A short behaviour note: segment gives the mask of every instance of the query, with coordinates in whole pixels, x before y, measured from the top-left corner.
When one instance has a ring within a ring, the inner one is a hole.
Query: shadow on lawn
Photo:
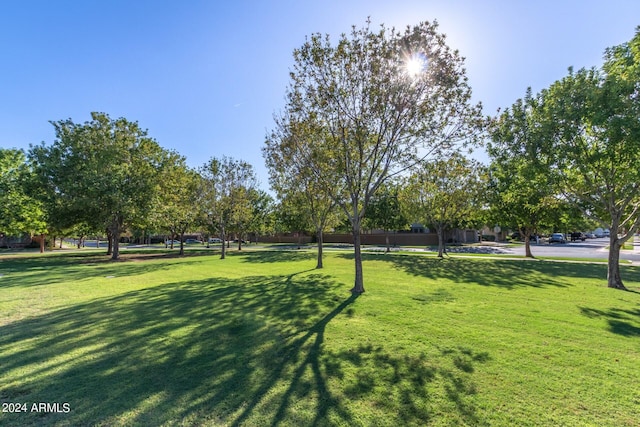
[[[581,314],[591,318],[604,318],[608,323],[610,332],[628,337],[640,337],[640,309],[627,309],[613,308],[606,310],[602,310],[584,307],[580,307]]]
[[[175,263],[180,263],[182,258],[177,253],[151,252],[144,253],[125,253],[119,261],[111,261],[109,256],[93,253],[84,253],[42,256],[11,258],[0,258],[0,268],[2,272],[2,278],[0,278],[0,289],[10,287],[25,287],[47,285],[56,283],[83,280],[114,275],[121,277],[148,273],[153,271],[171,269]],[[200,260],[191,262],[207,262],[205,256]],[[194,255],[189,253],[189,257],[198,257],[202,254]],[[159,262],[148,262],[155,260]]]
[[[581,264],[526,260],[496,260],[460,258],[453,257],[441,259],[429,256],[396,254],[392,255],[380,254],[363,254],[363,260],[384,261],[412,275],[436,280],[441,278],[460,283],[474,283],[484,286],[495,286],[510,289],[521,287],[565,287],[571,285],[565,281],[564,277],[606,280],[607,264],[593,264],[587,263]],[[639,270],[634,267],[626,267],[623,272],[627,275],[637,276]],[[353,259],[353,254],[339,254],[342,258]]]
[[[298,424],[311,425],[356,424],[351,405],[378,407],[392,424],[423,424],[441,402],[432,398],[431,389],[439,386],[465,422],[477,424],[475,409],[468,399],[475,391],[471,379],[473,364],[488,358],[464,349],[443,352],[433,364],[427,357],[392,354],[380,346],[359,346],[352,350],[325,349],[325,328],[340,315],[348,323],[349,307],[358,297],[339,297],[344,285],[325,275],[304,272],[279,276],[257,276],[240,279],[211,279],[167,284],[84,303],[0,327],[0,402],[68,402],[72,410],[67,414],[1,414],[0,424],[43,425],[129,424],[144,425],[176,424],[197,425],[206,424],[255,425]]]
[[[238,257],[242,258],[244,262],[253,263],[265,263],[290,262],[309,260],[315,259],[317,256],[315,253],[307,251],[299,251],[295,249],[287,249],[285,250],[265,250],[255,251],[233,252],[229,253],[229,256]]]

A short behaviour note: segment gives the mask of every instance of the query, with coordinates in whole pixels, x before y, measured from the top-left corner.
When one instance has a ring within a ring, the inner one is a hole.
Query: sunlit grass
[[[70,413],[0,414],[0,425],[391,425],[564,425],[635,426],[640,418],[640,370],[640,268],[625,266],[621,270],[630,293],[607,289],[605,264],[450,257],[442,261],[432,256],[375,253],[365,255],[365,295],[352,298],[353,262],[350,252],[327,253],[324,270],[315,270],[314,251],[235,251],[224,261],[213,252],[195,252],[183,259],[162,250],[155,258],[141,251],[128,255],[126,261],[111,263],[100,253],[0,257],[0,400],[4,402],[69,402]]]

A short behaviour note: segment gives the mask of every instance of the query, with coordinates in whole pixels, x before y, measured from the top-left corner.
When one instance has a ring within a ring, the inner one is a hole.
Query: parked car
[[[173,242],[173,245],[180,245],[181,242],[178,240],[166,240],[165,243],[167,245],[171,245]]]
[[[596,236],[594,233],[590,232],[589,232],[585,234],[586,238],[592,239],[597,237]]]
[[[195,239],[186,239],[185,242],[186,243],[190,244],[197,243],[202,243],[199,240]]]
[[[524,236],[521,235],[520,232],[517,231],[511,234],[511,239],[515,240],[524,241]],[[531,241],[535,241],[536,239],[536,234],[533,234],[529,236],[529,240]]]
[[[220,243],[223,241],[219,238],[209,238],[209,243]]]
[[[572,232],[570,235],[571,242],[579,240],[581,241],[585,241],[587,237],[586,236],[584,233],[580,232]]]
[[[553,233],[549,238],[549,243],[566,243],[566,241],[565,236],[561,233]]]

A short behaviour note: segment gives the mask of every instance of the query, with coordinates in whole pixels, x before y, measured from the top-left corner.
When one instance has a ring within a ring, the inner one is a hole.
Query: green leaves
[[[93,229],[103,231],[108,228],[116,240],[124,227],[144,224],[149,218],[157,198],[159,172],[166,152],[136,124],[123,118],[114,120],[104,113],[92,113],[92,120],[79,125],[70,120],[52,122],[57,138],[51,146],[42,145],[31,148],[29,156],[42,189],[51,227],[62,228],[84,222]],[[115,245],[114,258],[117,258],[117,245]]]
[[[477,200],[483,187],[481,167],[479,163],[468,159],[459,154],[455,153],[447,158],[426,162],[408,178],[401,193],[401,201],[407,216],[410,220],[440,227],[447,228],[459,225],[467,218],[473,217],[472,211],[477,208]]]
[[[466,80],[462,57],[446,45],[444,36],[438,33],[436,24],[425,22],[401,32],[381,26],[378,30],[373,30],[369,21],[361,28],[353,27],[350,33],[341,35],[334,45],[328,36],[313,34],[294,54],[294,65],[290,73],[291,81],[287,94],[286,111],[282,118],[276,118],[276,129],[267,139],[266,157],[276,192],[289,181],[282,179],[284,171],[310,172],[311,183],[320,184],[315,196],[329,195],[349,219],[354,238],[356,275],[354,292],[363,292],[359,237],[361,222],[370,201],[386,181],[410,169],[422,160],[472,140],[480,117],[480,106],[470,105],[471,90]],[[424,59],[424,66],[411,73],[407,66],[417,57]]]
[[[544,100],[541,95],[533,96],[529,88],[524,99],[520,99],[492,121],[489,127],[489,135],[491,140],[487,145],[487,150],[492,160],[490,168],[491,177],[487,194],[490,207],[489,215],[491,222],[519,230],[526,236],[536,232],[543,228],[552,227],[556,215],[557,197],[560,192],[556,177],[556,168],[553,168],[550,132],[542,117]]]
[[[200,205],[206,217],[207,222],[212,231],[219,233],[224,242],[227,231],[233,231],[237,233],[239,239],[251,227],[254,211],[251,198],[259,196],[255,191],[257,180],[252,166],[248,163],[228,157],[213,158],[200,169],[200,174],[202,178],[200,192]],[[222,259],[225,257],[224,244],[223,245]]]
[[[42,203],[32,197],[29,190],[30,182],[33,178],[32,172],[28,167],[24,153],[20,150],[14,149],[0,149],[0,235],[11,236],[20,236],[26,233],[31,234],[40,234],[46,230],[45,218]]]
[[[517,101],[512,108],[494,120],[490,129],[493,143],[488,149],[494,160],[492,165],[494,204],[497,214],[510,223],[528,229],[540,225],[541,217],[548,209],[550,198],[556,196],[561,202],[557,221],[561,221],[568,209],[564,206],[567,202],[611,230],[609,269],[609,287],[623,288],[618,269],[618,248],[640,228],[640,106],[640,27],[631,42],[607,49],[605,53],[605,62],[601,68],[581,69],[575,72],[570,67],[568,75],[534,97],[529,90],[525,99]]]

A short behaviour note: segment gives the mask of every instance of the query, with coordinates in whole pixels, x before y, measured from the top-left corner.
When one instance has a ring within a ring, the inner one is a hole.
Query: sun
[[[414,54],[406,60],[405,66],[407,74],[411,77],[415,78],[425,70],[427,64],[426,60],[423,56],[418,54]]]

